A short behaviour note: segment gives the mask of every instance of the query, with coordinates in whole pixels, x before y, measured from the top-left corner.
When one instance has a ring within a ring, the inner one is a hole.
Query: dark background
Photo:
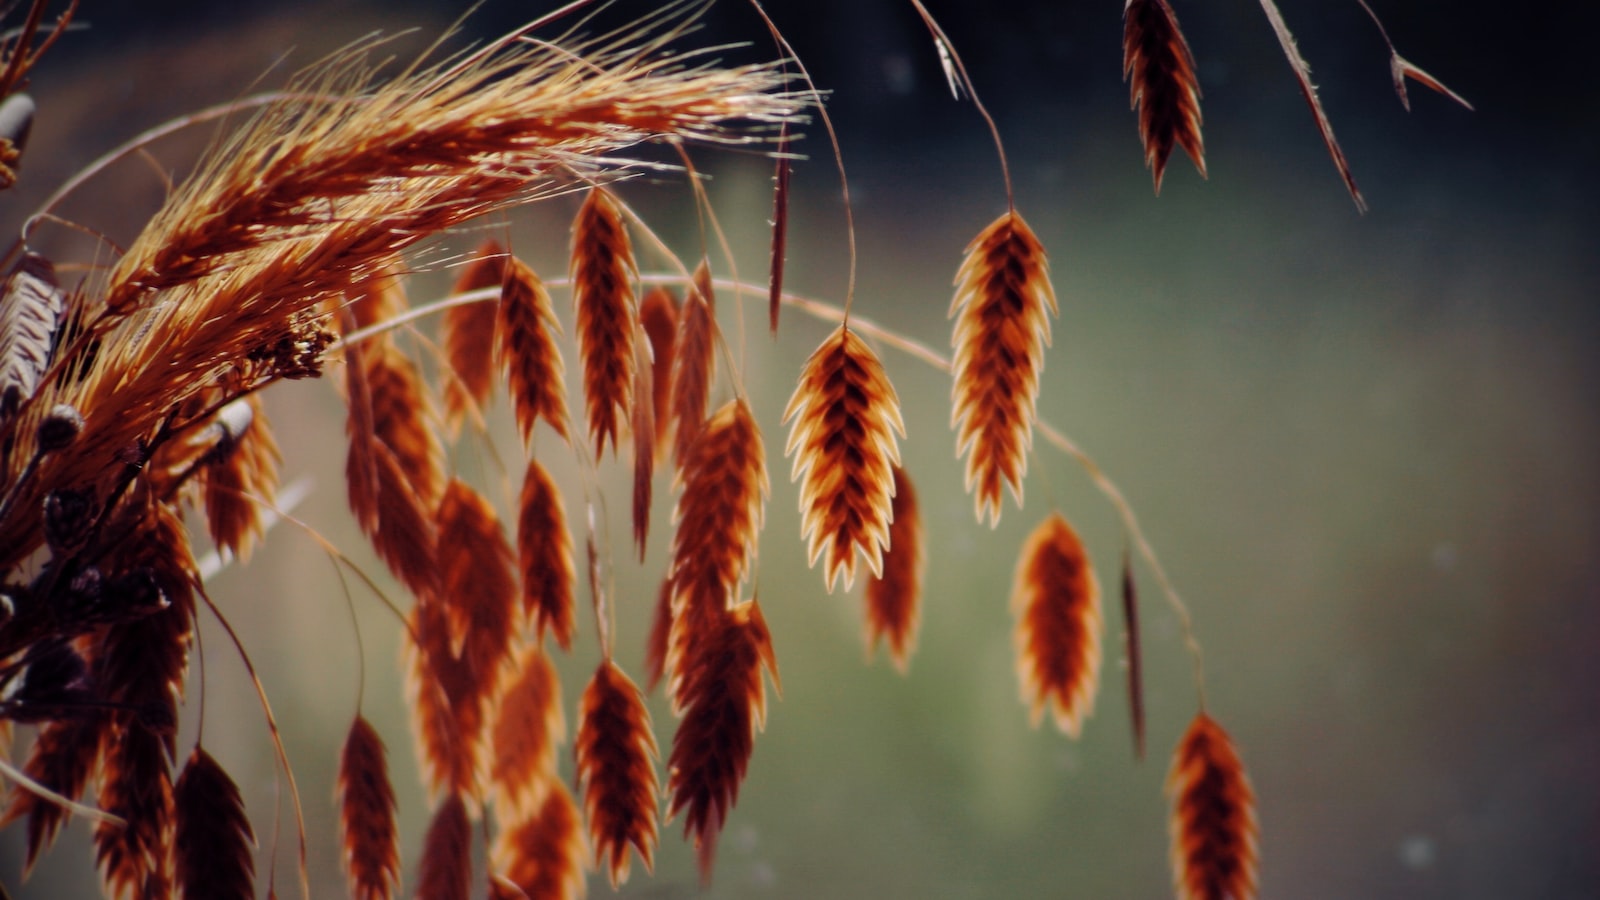
[[[1050,250],[1062,306],[1040,412],[1086,445],[1127,493],[1193,611],[1207,654],[1210,711],[1234,734],[1261,798],[1263,896],[1302,898],[1587,898],[1600,895],[1600,563],[1600,336],[1595,117],[1600,86],[1587,61],[1599,18],[1592,4],[1374,3],[1401,52],[1474,102],[1472,114],[1413,84],[1409,115],[1393,96],[1383,42],[1355,2],[1283,1],[1371,211],[1357,215],[1328,159],[1273,34],[1256,4],[1174,3],[1200,67],[1209,181],[1176,157],[1154,199],[1121,75],[1120,4],[1102,3],[928,3],[962,53],[1006,140],[1021,208]],[[1035,457],[1024,511],[1009,505],[996,533],[974,524],[948,429],[948,381],[902,356],[884,352],[907,414],[906,461],[923,494],[932,562],[921,646],[907,678],[861,659],[855,597],[826,595],[804,564],[776,413],[822,327],[790,315],[775,346],[752,323],[748,383],[762,403],[774,487],[762,549],[763,596],[785,680],[723,844],[713,896],[1152,897],[1167,895],[1164,762],[1195,706],[1174,618],[1144,578],[1152,759],[1131,761],[1120,672],[1108,651],[1097,713],[1080,742],[1028,728],[1012,675],[1007,595],[1016,547],[1052,505],[1082,530],[1108,587],[1122,546],[1119,525],[1078,469],[1051,450]],[[970,105],[951,102],[927,36],[905,3],[770,3],[769,8],[831,100],[849,169],[862,249],[858,311],[938,348],[947,345],[949,286],[965,242],[1005,206],[990,139]],[[0,197],[0,220],[9,231],[55,185],[109,147],[174,115],[254,91],[374,28],[438,33],[461,8],[454,4],[88,4],[80,16],[94,26],[67,39],[34,75],[40,114],[18,189]],[[320,556],[278,531],[248,568],[223,574],[215,589],[247,636],[286,730],[310,813],[319,896],[339,893],[331,824],[331,766],[355,699],[349,617]],[[294,385],[270,398],[293,476],[310,474],[321,487],[303,514],[353,552],[362,546],[342,510],[342,418],[328,385]],[[789,283],[797,291],[839,300],[846,266],[836,178],[815,127],[796,175]],[[388,738],[413,861],[424,821],[394,672],[394,622],[359,601],[369,682],[364,708]],[[760,160],[704,154],[747,279],[765,269],[768,168]],[[272,812],[271,764],[250,695],[212,690],[236,701],[236,726],[208,725],[207,746],[237,775],[263,832]],[[17,883],[19,834],[0,841],[0,878],[15,897],[75,896],[94,882],[84,828],[76,825],[26,885]],[[125,242],[162,197],[161,179],[133,165],[65,210]],[[514,220],[536,269],[561,272],[570,204],[556,200]],[[646,566],[620,566],[624,642],[638,641],[668,532],[662,511]],[[695,896],[691,854],[668,826],[655,878],[636,870],[628,895]],[[693,42],[751,41],[726,56],[769,55],[764,29],[741,3],[722,0]],[[492,35],[536,13],[529,4],[491,0],[465,23],[468,35]],[[629,187],[629,200],[688,227],[680,188]],[[591,638],[562,663],[570,707],[596,656]],[[180,175],[204,136],[157,147],[158,160]],[[438,277],[412,289],[415,300],[444,290]],[[639,11],[625,0],[607,14],[620,23]]]

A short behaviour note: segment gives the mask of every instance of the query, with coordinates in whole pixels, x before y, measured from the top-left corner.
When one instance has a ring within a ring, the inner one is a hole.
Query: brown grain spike
[[[637,318],[633,286],[638,274],[622,214],[614,198],[602,188],[592,188],[574,223],[571,272],[584,379],[589,438],[594,444],[597,461],[608,442],[616,452],[633,404],[634,324]]]
[[[1098,584],[1078,536],[1059,513],[1054,513],[1036,528],[1024,546],[1016,572],[1011,606],[1017,619],[1016,634],[1017,666],[1024,702],[1029,705],[1031,722],[1037,727],[1048,707],[1061,731],[1076,739],[1085,718],[1092,712],[1099,679],[1102,618]]]
[[[646,868],[653,871],[653,855],[657,839],[658,785],[654,765],[658,750],[642,695],[632,681],[608,659],[600,663],[581,700],[580,726],[574,746],[577,779],[583,788],[584,805],[596,865],[604,867],[614,888],[627,881],[630,844]]]
[[[784,421],[793,423],[785,453],[794,457],[790,480],[801,480],[802,528],[811,565],[824,556],[825,583],[830,592],[841,575],[846,589],[852,587],[858,551],[874,575],[881,575],[883,549],[888,545],[894,486],[893,467],[900,463],[896,435],[905,436],[897,396],[874,352],[845,325],[840,325],[810,356],[784,413]]]
[[[237,785],[207,752],[197,746],[187,761],[174,789],[175,827],[173,846],[176,881],[181,895],[189,900],[251,900],[254,896],[254,837]]]
[[[399,888],[400,878],[399,842],[396,821],[396,801],[388,772],[385,747],[378,733],[367,720],[358,716],[352,723],[341,753],[337,785],[344,867],[353,900],[391,900]]]
[[[1180,900],[1253,900],[1257,896],[1258,834],[1254,795],[1241,762],[1226,732],[1203,712],[1196,716],[1176,750],[1166,786],[1173,803],[1171,825],[1172,853],[1175,884]]]
[[[1175,145],[1186,152],[1203,178],[1206,174],[1199,102],[1201,96],[1194,60],[1168,0],[1127,0],[1124,13],[1124,78],[1130,83],[1130,105],[1139,111],[1139,128],[1147,165],[1151,170],[1156,192],[1159,196],[1165,166]]]
[[[574,585],[576,579],[571,538],[559,489],[548,473],[536,459],[530,459],[521,489],[517,539],[523,588],[522,613],[532,620],[541,641],[547,628],[563,649],[569,648],[576,628]]]
[[[450,307],[445,311],[442,322],[445,356],[455,377],[445,379],[444,399],[446,425],[453,434],[458,431],[470,408],[483,408],[489,400],[493,384],[494,367],[493,358],[485,349],[493,346],[498,316],[496,305],[489,303],[471,303]],[[494,239],[488,239],[474,252],[472,260],[462,271],[453,285],[451,294],[458,295],[502,285],[505,266],[505,251]]]
[[[564,440],[568,439],[568,420],[563,373],[564,364],[554,337],[561,333],[548,292],[534,271],[516,257],[506,259],[496,329],[496,350],[501,366],[506,372],[520,431],[525,445],[529,443],[535,424],[542,417]]]
[[[1032,438],[1045,348],[1050,344],[1050,317],[1058,313],[1044,248],[1020,215],[1013,211],[999,216],[970,243],[956,278],[956,292],[948,315],[956,319],[952,339],[952,427],[957,431],[957,456],[966,455],[965,489],[974,494],[978,519],[996,527],[999,521],[1003,488],[1008,485],[1019,506]]]
[[[926,560],[922,523],[915,493],[909,478],[901,467],[894,466],[894,498],[888,544],[884,552],[881,576],[869,577],[865,590],[866,636],[869,652],[881,641],[885,643],[891,660],[902,674],[908,670],[910,656],[916,645]]]

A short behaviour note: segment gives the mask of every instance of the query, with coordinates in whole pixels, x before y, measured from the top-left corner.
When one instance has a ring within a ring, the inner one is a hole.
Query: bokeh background
[[[1600,479],[1600,238],[1593,170],[1600,91],[1581,50],[1598,23],[1589,4],[1375,4],[1401,52],[1475,102],[1472,114],[1415,85],[1409,115],[1395,101],[1382,42],[1357,4],[1283,1],[1372,211],[1358,216],[1334,172],[1271,32],[1256,5],[1175,4],[1200,66],[1209,181],[1175,157],[1160,198],[1153,197],[1121,76],[1119,3],[932,1],[998,120],[1010,153],[1019,205],[1050,250],[1061,308],[1040,413],[1081,442],[1125,491],[1193,613],[1207,656],[1209,709],[1235,736],[1260,798],[1263,896],[1282,898],[1588,898],[1600,896]],[[1073,462],[1041,444],[1032,463],[1025,510],[1008,505],[997,531],[975,523],[948,427],[948,379],[910,358],[883,350],[910,429],[903,453],[924,505],[930,563],[921,642],[907,677],[863,656],[858,596],[827,593],[804,560],[778,416],[803,359],[828,329],[790,311],[775,343],[747,297],[747,371],[775,475],[758,580],[784,678],[720,852],[713,897],[1168,897],[1166,758],[1196,707],[1176,620],[1142,572],[1151,758],[1134,760],[1118,655],[1109,652],[1097,712],[1080,741],[1030,727],[1017,695],[1007,601],[1015,556],[1027,532],[1054,506],[1074,520],[1111,588],[1124,542],[1115,515]],[[947,344],[949,285],[966,241],[1005,207],[991,141],[971,106],[951,101],[930,43],[907,4],[830,1],[768,5],[832,100],[851,181],[861,254],[857,312],[938,348]],[[394,47],[402,59],[464,11],[449,3],[84,3],[83,21],[33,76],[40,110],[18,188],[0,197],[7,234],[59,183],[108,148],[174,115],[259,90],[369,30],[419,29]],[[262,671],[306,804],[315,897],[341,896],[331,787],[338,745],[358,704],[386,735],[402,808],[405,857],[414,864],[425,818],[400,690],[394,616],[358,588],[346,599],[332,566],[305,536],[280,526],[249,565],[224,571],[211,586]],[[276,786],[263,718],[220,631],[202,628],[208,682],[205,744],[238,779],[261,835],[261,894],[275,847],[279,895],[294,895],[292,827],[272,828]],[[343,508],[343,422],[333,386],[309,382],[270,392],[288,480],[309,479],[301,516],[379,573]],[[837,177],[816,128],[794,180],[788,284],[801,294],[842,299],[847,263]],[[203,127],[95,180],[63,213],[125,244],[210,135]],[[746,279],[765,278],[770,167],[758,158],[704,152],[698,158]],[[23,883],[19,828],[0,836],[0,882],[18,899],[95,895],[88,828],[76,823]],[[616,554],[620,660],[635,674],[669,535],[665,481],[645,564]],[[563,272],[570,197],[494,222],[537,270]],[[699,255],[687,190],[671,178],[622,189],[688,258]],[[692,854],[669,825],[653,878],[636,869],[626,896],[697,897]],[[765,31],[741,3],[722,0],[695,41],[750,40],[765,55]],[[467,37],[489,35],[543,11],[543,5],[490,0],[464,24]],[[570,710],[598,655],[587,619],[583,641],[559,660]],[[455,465],[508,504],[510,479],[490,453],[467,448]],[[86,252],[69,232],[44,229],[35,245],[61,258]],[[622,515],[628,472],[602,466],[614,515]],[[415,279],[413,299],[441,296],[448,271]],[[576,467],[564,463],[569,517],[582,515]],[[607,15],[621,22],[647,6],[619,0]],[[500,453],[517,470],[502,403]],[[652,706],[664,744],[672,721],[659,697]],[[193,699],[181,747],[193,741]]]

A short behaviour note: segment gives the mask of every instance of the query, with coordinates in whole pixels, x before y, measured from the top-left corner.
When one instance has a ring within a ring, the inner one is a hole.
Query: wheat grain
[[[1173,801],[1171,828],[1175,886],[1180,900],[1253,900],[1257,896],[1258,834],[1254,796],[1249,780],[1225,730],[1202,711],[1193,721],[1176,750],[1166,788]]]
[[[1031,721],[1037,727],[1048,707],[1059,729],[1076,739],[1087,716],[1092,712],[1099,681],[1102,619],[1098,582],[1077,534],[1059,513],[1053,513],[1033,531],[1023,548],[1015,576],[1011,607],[1017,619],[1015,638],[1018,671],[1024,702],[1029,705]]]
[[[874,575],[881,575],[883,550],[888,543],[894,492],[893,467],[900,462],[896,435],[905,436],[897,397],[875,353],[843,324],[810,355],[784,413],[784,423],[793,422],[785,453],[794,457],[790,480],[801,480],[802,537],[808,541],[808,562],[813,565],[824,556],[824,580],[830,592],[841,575],[846,589],[852,587],[858,551]]]

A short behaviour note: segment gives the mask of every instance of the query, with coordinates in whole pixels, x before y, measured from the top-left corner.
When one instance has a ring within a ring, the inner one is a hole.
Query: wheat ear
[[[905,674],[917,642],[926,558],[922,523],[915,492],[909,477],[899,465],[893,468],[894,481],[892,515],[888,542],[883,554],[881,574],[869,577],[864,594],[867,644],[870,652],[880,641],[886,644],[887,651],[897,670]]]
[[[218,900],[250,900],[254,899],[254,836],[237,787],[231,778],[209,754],[197,746],[187,761],[174,789],[175,827],[173,841],[174,868],[180,896],[197,899],[203,897]]]
[[[598,461],[608,441],[615,452],[632,409],[635,356],[634,348],[636,311],[633,285],[639,275],[622,215],[615,199],[604,189],[592,188],[574,223],[571,274],[584,381],[589,434]]]
[[[538,639],[542,640],[547,629],[563,649],[569,648],[576,628],[574,585],[576,577],[572,544],[559,488],[537,459],[529,459],[520,494],[517,538],[519,565],[522,578],[522,612],[534,625]]]
[[[606,871],[614,888],[628,879],[630,844],[648,871],[653,869],[653,856],[658,837],[658,785],[654,763],[658,750],[640,689],[609,659],[602,660],[584,693],[580,705],[580,726],[574,748],[577,781],[583,786],[583,801],[595,863]]]
[[[482,409],[489,401],[494,379],[494,357],[484,349],[493,346],[497,331],[498,307],[486,304],[463,304],[447,309],[442,321],[446,359],[454,377],[445,380],[444,398],[446,425],[452,433],[457,433],[470,408]],[[479,246],[452,286],[452,294],[459,295],[501,285],[504,279],[506,252],[496,240],[489,239]]]
[[[565,740],[566,726],[561,704],[559,677],[549,657],[535,644],[529,643],[518,650],[512,677],[495,701],[490,777],[497,819],[503,822],[523,819],[537,812],[555,770],[556,746]]]
[[[365,718],[358,716],[352,723],[341,753],[337,785],[344,867],[352,900],[392,900],[400,882],[399,841],[396,820],[396,800],[388,772],[386,750],[378,733]]]
[[[675,425],[674,459],[682,465],[703,425],[709,405],[710,392],[715,372],[716,329],[714,300],[709,279],[695,277],[679,312],[679,325],[671,383],[671,418]],[[703,260],[696,273],[707,267]]]
[[[472,834],[466,806],[461,796],[451,794],[436,811],[424,839],[423,852],[419,866],[417,896],[426,900],[468,900],[471,893],[472,864],[471,859]]]
[[[900,462],[896,435],[905,436],[897,395],[872,349],[842,324],[809,357],[784,413],[784,422],[793,422],[785,453],[794,456],[791,480],[801,480],[802,535],[808,542],[808,560],[813,565],[824,555],[824,580],[830,592],[841,575],[847,590],[853,584],[857,551],[875,576],[882,573],[882,552],[888,544],[894,492],[893,467]]]
[[[676,528],[671,549],[672,618],[665,669],[675,709],[682,709],[684,685],[679,681],[679,664],[687,646],[703,641],[702,631],[716,628],[725,610],[735,604],[739,589],[753,566],[769,486],[760,431],[745,400],[731,400],[708,418],[687,457],[682,460],[678,480],[682,489],[673,515]]]
[[[669,763],[669,820],[683,811],[686,836],[692,836],[703,884],[709,884],[718,836],[736,800],[753,751],[755,733],[765,724],[766,704],[763,670],[778,684],[777,666],[769,631],[757,603],[753,599],[709,616],[696,635],[696,643],[679,671],[682,720],[675,735]]]
[[[1171,821],[1172,859],[1176,889],[1180,900],[1253,900],[1257,896],[1258,834],[1254,795],[1247,776],[1227,733],[1204,712],[1197,715],[1177,748],[1166,786],[1174,804]]]
[[[533,270],[519,259],[512,257],[505,262],[496,327],[496,352],[507,377],[524,445],[529,444],[536,421],[542,417],[564,440],[568,438],[568,420],[563,373],[564,364],[554,337],[561,333],[548,292]]]
[[[552,778],[536,813],[524,819],[504,823],[489,853],[491,870],[521,890],[527,898],[549,898],[553,900],[568,900],[582,896],[585,853],[581,816],[566,786],[558,780]]]
[[[1124,77],[1130,84],[1130,105],[1139,111],[1139,128],[1147,165],[1151,169],[1155,190],[1159,194],[1166,163],[1175,146],[1184,149],[1203,178],[1205,170],[1199,101],[1201,95],[1193,57],[1168,0],[1127,0],[1124,12]]]
[[[950,316],[956,320],[952,338],[952,427],[957,431],[957,455],[966,455],[966,489],[974,494],[978,519],[996,527],[999,521],[1003,486],[1007,484],[1020,507],[1035,418],[1040,377],[1044,364],[1044,351],[1050,342],[1050,317],[1059,313],[1044,248],[1019,214],[1012,210],[998,217],[971,242],[958,272]]]
[[[1102,620],[1098,583],[1078,535],[1060,514],[1055,512],[1033,531],[1023,548],[1016,573],[1012,599],[1013,614],[1017,617],[1016,637],[1017,665],[1024,701],[1029,705],[1032,722],[1037,727],[1048,707],[1060,729],[1074,738],[1079,735],[1084,719],[1092,712],[1099,681]]]

